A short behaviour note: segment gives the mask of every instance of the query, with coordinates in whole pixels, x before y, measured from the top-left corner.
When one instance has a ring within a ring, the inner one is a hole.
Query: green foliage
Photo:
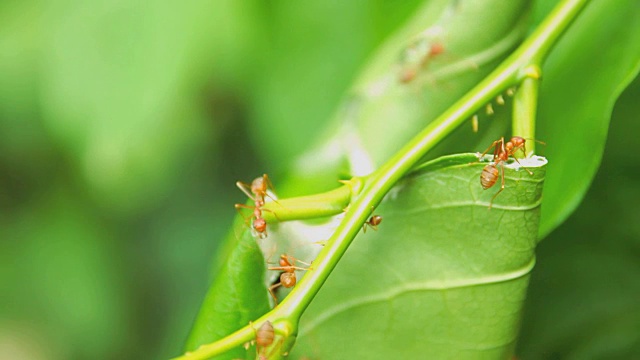
[[[377,232],[371,231],[358,236],[302,318],[300,332],[293,354],[296,359],[304,355],[313,358],[438,358],[491,359],[506,358],[515,344],[522,303],[525,297],[529,275],[533,265],[544,173],[544,167],[530,168],[535,171],[533,177],[522,169],[506,169],[506,188],[496,199],[492,209],[488,210],[489,201],[500,185],[484,191],[478,181],[484,163],[471,164],[478,158],[470,154],[440,158],[426,164],[398,184],[375,211],[384,219]]]
[[[640,181],[634,169],[640,168],[640,158],[630,150],[636,142],[640,124],[633,119],[637,118],[640,92],[640,77],[636,79],[619,99],[612,116],[609,137],[601,168],[583,203],[572,217],[547,237],[537,250],[538,262],[532,278],[523,320],[523,330],[519,342],[519,355],[524,359],[547,359],[554,356],[570,359],[600,358],[605,359],[627,359],[637,357],[640,352],[640,333],[636,325],[640,323],[640,314],[637,310],[637,300],[640,296],[638,249],[640,245],[640,228],[635,220],[640,202]]]
[[[403,143],[406,139],[394,144],[394,141],[410,135],[413,128],[421,128],[416,125],[412,126],[412,119],[430,118],[427,111],[421,109],[421,104],[425,104],[422,109],[432,109],[437,108],[439,101],[444,104],[455,101],[455,97],[445,100],[439,99],[427,90],[424,80],[410,80],[410,86],[397,82],[396,75],[387,69],[394,67],[397,60],[385,60],[402,51],[408,46],[413,46],[411,42],[407,45],[398,46],[407,35],[415,31],[409,24],[379,52],[361,80],[357,84],[353,93],[346,101],[345,109],[338,114],[341,124],[333,135],[343,139],[337,142],[331,140],[313,151],[319,158],[335,156],[329,148],[339,146],[338,143],[353,142],[349,146],[345,146],[337,152],[343,151],[346,158],[347,169],[341,168],[344,164],[342,160],[335,160],[321,161],[309,164],[309,161],[301,161],[294,172],[299,172],[294,177],[296,185],[300,192],[300,183],[312,179],[316,188],[318,184],[317,178],[331,178],[325,174],[329,172],[346,171],[352,174],[366,174],[374,169],[375,164],[389,156],[393,148]],[[335,356],[335,353],[331,354],[315,349],[304,341],[312,343],[316,346],[320,343],[325,344],[318,346],[322,349],[337,349],[331,345],[343,343],[351,346],[337,346],[340,355],[355,356],[366,356],[370,357],[374,354],[383,354],[385,350],[393,350],[393,344],[398,344],[404,339],[410,338],[415,331],[402,332],[402,330],[412,328],[413,322],[397,321],[397,318],[412,319],[408,314],[397,316],[394,311],[397,307],[392,305],[390,309],[381,311],[377,302],[393,302],[394,298],[382,297],[371,295],[368,290],[375,289],[379,286],[384,286],[388,289],[393,287],[383,281],[378,284],[378,278],[363,281],[358,284],[364,289],[362,299],[357,298],[351,302],[343,299],[348,305],[331,305],[340,294],[344,294],[349,285],[353,284],[353,274],[363,274],[367,272],[362,268],[365,261],[373,259],[375,263],[389,262],[388,255],[394,252],[387,249],[373,249],[366,247],[371,253],[363,252],[363,256],[353,258],[346,256],[348,260],[344,260],[333,274],[331,279],[340,278],[340,272],[346,262],[352,261],[356,264],[353,269],[345,270],[348,275],[332,294],[327,288],[331,289],[331,281],[337,280],[330,280],[305,315],[308,322],[314,325],[308,325],[309,336],[305,339],[305,319],[302,324],[302,335],[299,342],[308,346],[301,345],[302,351],[312,352],[316,354]],[[425,345],[413,347],[410,345],[403,347],[400,353],[404,355],[415,356],[425,352],[437,357],[455,356],[476,357],[489,356],[489,358],[506,356],[512,352],[517,332],[516,322],[522,303],[515,299],[522,299],[526,283],[525,279],[525,284],[519,283],[519,295],[513,290],[511,301],[515,301],[515,306],[510,309],[500,305],[500,309],[507,309],[511,317],[505,316],[501,324],[490,323],[480,315],[475,319],[477,328],[469,327],[471,333],[486,334],[489,329],[496,330],[507,329],[503,334],[484,343],[484,339],[458,346],[458,340],[435,340],[432,344],[428,339]],[[510,222],[500,223],[500,226],[495,226],[491,229],[501,235],[497,239],[510,239],[514,232],[519,240],[527,240],[529,245],[528,251],[529,265],[533,265],[533,251],[537,238],[537,225],[539,218],[539,211],[533,222],[535,226],[527,226],[521,225],[521,229],[528,236],[519,236],[518,232],[508,228]],[[455,16],[449,18],[447,12],[443,10],[441,18],[434,18],[431,27],[424,34],[435,28],[442,29],[440,22],[454,26],[441,31],[448,33],[455,33],[456,22],[451,19],[460,20]],[[462,339],[468,340],[471,335],[459,330],[455,330],[456,319],[450,319],[442,315],[439,320],[443,321],[439,328],[452,327],[451,334],[460,335]],[[456,226],[457,233],[447,234],[453,239],[451,248],[457,250],[462,242],[469,237],[461,226]],[[637,70],[633,65],[634,58],[628,58],[630,62],[622,72],[627,75],[622,81],[627,80],[629,74]],[[438,235],[437,229],[434,234],[430,233],[416,236],[421,240],[428,239],[437,243]],[[407,224],[394,225],[388,225],[393,234],[402,234]],[[346,339],[341,338],[342,334],[337,330],[343,327],[352,325],[356,327],[347,332],[351,335]],[[446,229],[445,224],[447,220],[456,216],[444,216],[431,221]],[[444,273],[451,276],[451,280],[456,281],[455,265],[447,264],[449,266]],[[405,255],[421,259],[415,255],[416,251],[406,250],[401,250],[402,254],[391,257],[401,258]],[[483,353],[483,351],[464,353],[470,349],[487,348],[495,349],[495,353]],[[425,261],[411,259],[409,263],[439,263],[428,257]],[[421,208],[414,204],[404,204],[403,209],[411,214],[412,208]],[[457,188],[450,179],[441,182],[448,188]],[[386,329],[388,331],[379,331],[372,336],[369,329],[377,327]],[[371,320],[374,313],[383,325],[379,325],[375,322],[367,322],[366,318]],[[358,124],[357,119],[366,124],[358,129],[362,132],[354,131],[354,125]],[[389,118],[402,122],[403,126],[390,125]],[[370,137],[378,140],[373,152],[366,146],[375,143]],[[414,81],[418,84],[414,92],[407,91]],[[416,273],[415,269],[405,271],[399,267],[398,273]],[[436,78],[440,69],[436,67],[430,74]],[[483,255],[488,255],[484,248],[476,257],[481,259]],[[568,153],[558,152],[558,157],[568,158]],[[430,301],[421,301],[413,299],[408,299],[414,303],[430,303]],[[428,333],[432,338],[439,339],[439,333]],[[516,25],[512,24],[513,32],[516,33],[521,24]],[[430,308],[426,307],[427,318],[431,319],[434,315],[428,312]],[[474,293],[466,298],[467,302],[473,302]],[[500,296],[500,291],[493,289],[492,295]],[[555,219],[549,220],[550,222],[559,221],[559,216],[555,214]],[[619,82],[621,79],[612,79],[608,84]],[[459,10],[453,6],[445,10],[454,11]],[[447,342],[448,346],[438,347],[443,341]],[[318,323],[323,324],[318,331],[315,327]],[[580,35],[584,37],[588,36],[583,29]],[[454,45],[459,38],[454,38],[450,43]],[[436,309],[440,307],[437,302],[431,307]],[[374,119],[385,119],[385,121],[376,123]],[[422,314],[414,314],[413,318],[420,318]],[[454,14],[463,18],[464,12]],[[421,21],[428,24],[430,20],[426,18]],[[430,265],[422,265],[423,269],[428,269]],[[564,206],[568,207],[572,206],[565,201]],[[329,291],[329,295],[322,296],[325,291]],[[361,338],[353,334],[363,333]],[[500,27],[502,23],[496,22],[496,27]],[[492,55],[493,51],[490,48],[487,53]],[[437,2],[428,4],[437,7]],[[419,324],[424,324],[427,319],[423,319]],[[512,8],[514,14],[521,13]],[[326,166],[333,161],[334,166]],[[486,306],[479,306],[484,309],[490,309]],[[441,251],[432,252],[442,255]],[[401,60],[401,72],[404,64]],[[559,176],[559,182],[565,177]],[[399,238],[403,238],[403,235],[395,235]],[[427,41],[434,40],[427,36]],[[337,319],[332,319],[338,312]],[[505,31],[497,31],[498,35]],[[485,26],[491,29],[491,24]],[[455,308],[457,306],[445,303]],[[546,43],[545,48],[551,45]],[[325,322],[326,317],[331,319]],[[473,227],[466,224],[467,228]],[[491,303],[496,303],[494,298]],[[535,93],[528,96],[536,96]],[[597,120],[603,121],[603,117]],[[541,195],[538,189],[537,195]],[[347,255],[353,253],[347,251]],[[402,289],[402,283],[398,286]],[[421,101],[415,102],[416,98]],[[427,100],[436,99],[432,102]],[[523,223],[530,224],[524,220]],[[429,280],[428,275],[424,277]],[[527,51],[526,46],[523,51]],[[530,103],[535,105],[535,101]],[[474,234],[479,232],[474,230]],[[446,285],[442,288],[447,289]],[[460,28],[460,24],[456,27]],[[324,303],[321,299],[325,299]]]
[[[71,157],[74,168],[85,177],[97,200],[124,213],[154,204],[159,194],[168,190],[182,166],[182,158],[192,156],[202,142],[207,130],[201,114],[185,95],[194,92],[195,83],[183,84],[188,75],[196,50],[191,40],[196,40],[192,34],[203,29],[192,27],[190,19],[192,12],[207,11],[201,6],[185,6],[175,9],[167,4],[163,6],[147,2],[137,6],[121,1],[106,1],[97,3],[75,3],[61,4],[46,15],[44,23],[53,25],[45,35],[46,44],[43,48],[43,54],[48,60],[43,68],[42,93],[45,126],[52,136]],[[167,56],[167,52],[178,52],[184,56]],[[157,179],[149,184],[148,178]]]
[[[5,1],[0,4],[0,293],[0,353],[11,359],[167,358],[179,354],[214,273],[217,288],[230,292],[238,275],[249,279],[240,298],[217,297],[235,310],[244,303],[256,305],[221,328],[216,320],[198,342],[208,341],[247,324],[266,311],[267,296],[262,275],[265,263],[237,225],[226,243],[221,244],[234,214],[232,203],[246,200],[232,185],[237,180],[247,181],[265,171],[273,177],[278,195],[307,194],[337,187],[336,179],[354,173],[353,148],[321,147],[327,139],[353,140],[337,135],[348,118],[361,141],[376,167],[497,65],[528,31],[528,1],[498,1],[455,25],[441,17],[450,2],[463,10],[485,1],[462,0],[335,2],[260,2],[255,0],[178,2],[72,1]],[[602,171],[576,216],[554,231],[580,201],[599,163],[609,117],[616,98],[638,72],[638,8],[632,1],[593,1],[548,58],[541,85],[537,138],[548,142],[537,150],[549,159],[542,214],[542,234],[551,234],[538,250],[538,266],[532,274],[518,357],[522,359],[575,358],[638,358],[637,265],[639,184],[637,175],[638,87],[617,104]],[[363,91],[379,69],[396,61],[405,42],[381,42],[422,10],[431,9],[416,26],[442,25],[447,28],[445,56],[433,60],[412,91],[390,91],[384,102],[393,105],[395,95],[405,100],[391,116],[369,98],[356,118],[343,116],[349,100]],[[511,99],[492,116],[480,115],[480,135],[462,127],[427,155],[432,159],[441,155],[484,150],[490,142],[509,133]],[[327,239],[334,224],[288,222],[276,227],[268,239]],[[370,231],[354,243],[355,248],[403,243],[381,233],[393,231],[393,217],[385,217],[378,233]],[[396,263],[422,269],[411,262],[413,254],[400,254],[396,260],[360,263],[366,274]],[[537,0],[532,19],[539,23],[558,1]],[[327,351],[303,336],[296,351]],[[374,329],[339,328],[362,337]],[[493,47],[484,61],[465,61]],[[508,201],[512,182],[495,202]],[[340,149],[336,157],[315,150]],[[435,315],[426,322],[441,325],[442,319]],[[318,172],[308,172],[301,164],[314,165]],[[228,356],[244,356],[240,348]],[[392,124],[411,124],[402,130]],[[348,341],[341,335],[333,341]]]
[[[120,271],[111,266],[112,259],[118,256],[117,249],[112,245],[113,236],[102,231],[102,225],[92,217],[88,209],[63,192],[50,194],[38,204],[36,209],[18,214],[19,221],[2,227],[4,239],[11,239],[2,244],[0,255],[0,282],[2,286],[2,325],[14,324],[14,332],[9,332],[5,328],[0,332],[7,347],[2,353],[11,354],[10,342],[30,344],[23,352],[34,359],[73,357],[80,358],[91,358],[109,351],[110,346],[123,348],[132,332],[128,327],[124,302],[118,290]],[[72,341],[83,343],[84,347],[70,348],[64,345]],[[25,334],[34,336],[33,340],[41,339],[41,344],[33,343]],[[28,314],[37,318],[26,322],[23,314]],[[45,338],[42,333],[48,332],[55,335]],[[98,239],[102,241],[87,241],[87,239]],[[37,328],[31,324],[41,324]]]
[[[195,350],[199,345],[215,341],[225,336],[255,319],[267,311],[269,307],[267,293],[262,285],[264,275],[263,256],[254,238],[249,231],[245,231],[239,239],[233,238],[233,249],[226,261],[218,271],[215,281],[210,288],[205,301],[202,306],[202,314],[197,319],[186,345],[186,351]],[[224,356],[244,357],[245,353],[244,349],[238,347]]]
[[[572,27],[557,45],[544,68],[544,77],[540,91],[539,124],[539,138],[549,144],[542,152],[550,159],[549,180],[545,187],[545,198],[540,233],[543,238],[568,217],[580,203],[600,163],[613,107],[620,94],[637,75],[640,68],[640,14],[636,0],[590,3]]]
[[[347,94],[320,141],[294,162],[290,180],[279,188],[287,197],[334,188],[336,174],[343,176],[366,175],[384,163],[421,130],[472,88],[508,56],[525,36],[530,12],[530,1],[469,1],[462,3],[447,1],[426,1],[404,25],[389,37],[373,55]],[[433,44],[442,44],[445,50],[443,54],[427,60],[409,83],[398,81],[406,71],[416,70],[416,60],[409,55],[412,51],[427,51]],[[478,140],[469,134],[463,135],[465,146],[455,144],[439,154],[470,151]],[[497,11],[502,15],[493,21],[485,21]]]

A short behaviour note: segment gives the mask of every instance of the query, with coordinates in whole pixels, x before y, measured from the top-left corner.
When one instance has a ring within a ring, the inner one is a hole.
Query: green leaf
[[[330,139],[324,138],[320,146],[314,148],[294,164],[294,185],[298,191],[294,192],[284,189],[287,194],[313,193],[334,187],[336,175],[341,172],[351,175],[366,175],[386,161],[419,131],[448,108],[496,67],[523,39],[528,29],[528,20],[531,1],[472,0],[463,2],[453,1],[426,1],[408,21],[381,46],[364,69],[328,128]],[[399,80],[403,71],[414,68],[416,60],[406,55],[414,48],[423,49],[434,44],[443,45],[443,53],[427,60],[414,79],[406,83]],[[461,142],[466,146],[450,153],[473,150],[469,142]],[[324,188],[318,184],[318,179],[325,179]]]
[[[445,157],[429,162],[399,183],[374,212],[384,217],[379,230],[366,232],[356,239],[302,318],[294,355],[324,358],[437,358],[484,359],[505,358],[512,353],[518,332],[520,312],[525,296],[529,275],[534,263],[534,252],[540,216],[540,206],[546,160],[537,157],[529,166],[534,176],[510,164],[505,171],[505,189],[495,200],[490,211],[488,206],[499,185],[484,191],[478,179],[485,163],[478,163],[474,154],[464,154]]]
[[[439,13],[432,9],[416,15],[400,32],[390,39],[367,69],[356,86],[350,106],[356,109],[352,111],[362,143],[374,164],[381,165],[415,135],[416,131],[422,129],[427,122],[437,117],[495,68],[520,42],[526,34],[528,21],[530,2],[526,1],[484,1],[448,2],[439,9]],[[420,32],[429,45],[436,43],[443,45],[444,53],[427,60],[412,82],[404,83],[397,80],[409,66],[398,60],[401,54],[405,53]],[[440,14],[434,19],[433,13]],[[351,164],[355,169],[358,164]]]
[[[549,359],[551,354],[558,359],[634,359],[640,354],[640,332],[638,328],[640,317],[637,301],[640,297],[640,255],[637,250],[640,245],[640,223],[636,220],[640,209],[640,180],[635,169],[640,168],[640,159],[635,152],[629,151],[637,142],[637,135],[640,130],[637,115],[640,111],[640,77],[637,77],[618,99],[613,114],[608,142],[601,167],[584,201],[573,215],[549,236],[537,249],[538,263],[531,280],[524,317],[518,356],[523,359]]]
[[[565,220],[574,210],[581,201],[599,166],[606,139],[612,110],[616,100],[624,89],[635,77],[640,69],[640,8],[636,0],[598,1],[590,2],[553,51],[543,69],[543,79],[540,90],[538,117],[538,138],[548,144],[540,152],[550,159],[548,181],[545,190],[540,233],[542,238]]]
[[[245,326],[269,310],[268,293],[264,284],[264,259],[255,239],[247,228],[236,241],[231,240],[235,245],[230,252],[226,262],[220,268],[207,294],[188,339],[185,347],[187,351],[194,350],[203,344],[209,343],[222,338],[240,328]],[[223,358],[240,357],[244,358],[248,353],[242,348],[237,348],[225,354]],[[232,233],[230,237],[236,237]]]

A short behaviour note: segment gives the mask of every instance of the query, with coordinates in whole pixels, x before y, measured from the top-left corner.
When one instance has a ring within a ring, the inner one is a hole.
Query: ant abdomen
[[[483,169],[480,177],[481,185],[484,190],[488,189],[495,185],[499,175],[499,171],[495,165],[486,165]]]
[[[275,332],[273,326],[270,321],[265,321],[261,327],[256,331],[256,342],[257,346],[262,347],[266,347],[270,346],[273,342],[275,337]]]
[[[297,281],[297,279],[295,273],[289,272],[283,272],[280,276],[280,282],[283,287],[287,288],[291,288],[295,286]]]

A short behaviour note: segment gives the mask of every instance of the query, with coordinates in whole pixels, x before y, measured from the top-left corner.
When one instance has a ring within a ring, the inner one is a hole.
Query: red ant
[[[279,262],[279,266],[275,267],[268,267],[268,270],[279,270],[283,271],[280,276],[279,282],[270,286],[268,290],[273,298],[276,305],[277,305],[277,298],[275,295],[274,291],[277,287],[282,286],[286,288],[291,288],[295,286],[297,282],[297,279],[295,273],[296,270],[304,270],[302,271],[310,270],[310,268],[306,268],[295,266],[296,261],[311,266],[308,264],[291,256],[285,254],[281,254]]]
[[[240,208],[246,208],[253,209],[253,218],[251,226],[261,239],[267,238],[267,225],[266,221],[262,216],[262,211],[271,211],[262,208],[265,204],[265,197],[268,197],[277,202],[276,200],[267,193],[268,189],[273,190],[273,186],[267,174],[264,175],[253,180],[250,186],[240,181],[236,182],[236,186],[250,198],[255,204],[255,206],[250,206],[242,204],[235,204],[235,208],[240,212]]]
[[[270,321],[265,321],[261,327],[256,331],[256,342],[257,346],[265,348],[269,346],[274,342],[275,334],[273,326]]]
[[[408,83],[415,79],[418,74],[419,70],[426,67],[431,60],[437,56],[443,53],[445,49],[442,43],[438,42],[435,42],[430,44],[429,48],[424,56],[422,56],[417,66],[410,66],[402,70],[399,79],[400,83]],[[413,44],[415,45],[409,46],[413,51],[418,44]]]
[[[257,331],[254,329],[256,337],[256,350],[257,354],[256,359],[262,360],[266,360],[270,357],[277,347],[273,349],[269,354],[266,351],[267,347],[271,346],[275,339],[275,331],[273,326],[270,321],[266,321],[262,325]]]
[[[367,233],[366,232],[366,230],[367,226],[368,226],[377,231],[378,227],[378,226],[382,221],[382,216],[378,215],[372,215],[363,225],[363,232]]]
[[[508,160],[509,156],[513,156],[520,148],[526,156],[525,142],[527,141],[523,138],[518,136],[514,136],[507,142],[505,142],[503,137],[495,141],[480,155],[480,159],[494,147],[493,163],[489,164],[484,167],[480,177],[481,184],[484,190],[488,189],[495,185],[500,174],[501,176],[501,185],[500,189],[492,198],[489,205],[489,209],[491,209],[493,201],[505,188],[504,163]],[[514,157],[514,160],[519,164],[531,175],[533,175],[533,173],[525,167]],[[498,166],[500,167],[500,171],[498,170]]]

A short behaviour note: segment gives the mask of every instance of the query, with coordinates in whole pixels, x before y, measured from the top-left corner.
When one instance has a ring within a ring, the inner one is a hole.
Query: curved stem
[[[344,181],[345,185],[333,190],[318,194],[307,196],[280,199],[268,202],[261,208],[265,210],[262,215],[267,222],[274,221],[279,221],[298,220],[331,216],[342,213],[349,204],[354,193],[359,192],[362,187],[362,181],[358,178],[354,178],[348,181]]]
[[[507,88],[523,82],[528,92],[536,89],[537,82],[532,75],[531,70],[539,67],[553,45],[586,4],[588,0],[565,0],[558,5],[532,35],[507,59],[484,80],[429,125],[378,170],[362,179],[364,185],[355,189],[352,193],[352,202],[344,218],[314,262],[313,268],[309,270],[288,296],[273,310],[256,320],[256,325],[268,320],[273,323],[278,335],[286,337],[297,334],[297,326],[299,319],[337,264],[371,213],[371,209],[379,204],[390,189],[423,158],[426,153],[463,123],[479,109]],[[204,345],[192,352],[175,359],[205,359],[221,353],[235,346],[239,346],[253,338],[253,330],[249,325],[224,338],[211,344]],[[529,116],[527,122],[531,125],[534,117]]]
[[[539,61],[544,59],[550,48],[584,6],[587,0],[567,0],[554,9],[538,30],[511,56],[483,81],[428,126],[406,145],[391,159],[378,170],[364,180],[364,189],[351,205],[345,217],[314,262],[319,265],[308,272],[275,312],[293,319],[299,318],[336,265],[371,212],[371,208],[377,206],[392,186],[418,162],[427,152],[459,126],[477,110],[506,88],[518,83],[533,59]]]
[[[520,56],[525,60],[527,64],[534,64],[539,65],[543,63],[552,47],[556,44],[558,39],[583,9],[590,0],[565,0],[558,4],[525,42],[521,46],[515,55],[521,52]],[[523,77],[527,75],[522,73]]]

